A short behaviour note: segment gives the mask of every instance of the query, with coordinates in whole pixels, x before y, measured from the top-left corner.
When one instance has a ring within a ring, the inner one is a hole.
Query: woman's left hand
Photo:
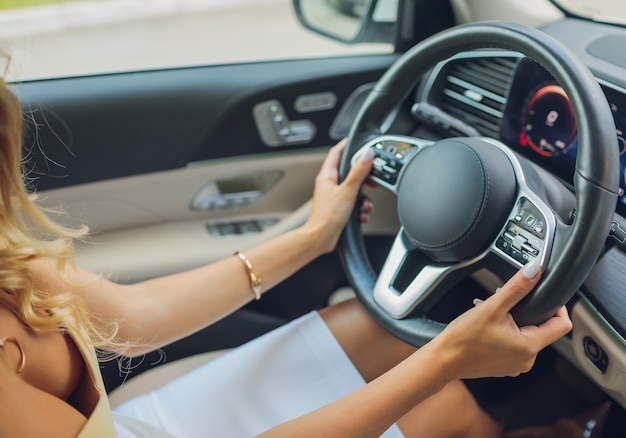
[[[343,140],[330,149],[330,150],[315,181],[312,210],[305,227],[317,234],[322,252],[329,252],[334,249],[341,233],[353,209],[360,189],[372,169],[373,154],[368,151],[356,161],[343,182],[339,185],[339,178],[338,167],[347,141]],[[365,198],[361,207],[361,221],[366,222],[373,208],[370,200]]]

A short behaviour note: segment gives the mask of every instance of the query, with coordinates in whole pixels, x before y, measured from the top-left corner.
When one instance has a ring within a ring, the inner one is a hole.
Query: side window
[[[310,57],[317,57],[364,53],[385,53],[394,50],[391,44],[372,43],[351,45],[329,39],[306,29],[299,23],[291,0],[5,0],[0,3],[0,51],[9,62],[3,67],[4,59],[0,61],[0,71],[10,81],[157,68]],[[348,14],[353,14],[355,10],[344,9],[355,0],[314,0]]]

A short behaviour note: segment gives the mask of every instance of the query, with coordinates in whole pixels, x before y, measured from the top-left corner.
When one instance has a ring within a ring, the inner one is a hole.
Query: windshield
[[[594,20],[623,25],[626,25],[626,3],[622,0],[552,0],[558,5],[565,10],[577,16]]]

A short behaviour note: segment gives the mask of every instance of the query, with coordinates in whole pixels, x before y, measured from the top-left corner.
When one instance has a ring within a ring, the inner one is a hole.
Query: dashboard
[[[420,105],[432,105],[451,117],[451,121],[433,121],[432,117],[413,111],[415,116],[445,131],[445,135],[481,135],[498,139],[515,151],[557,176],[567,184],[571,184],[574,172],[578,147],[576,120],[568,96],[555,80],[542,66],[530,59],[513,52],[486,50],[461,54],[437,66],[426,80],[415,99]],[[599,80],[613,114],[616,127],[617,146],[620,153],[620,184],[619,199],[616,210],[619,214],[626,215],[626,89],[603,80]]]

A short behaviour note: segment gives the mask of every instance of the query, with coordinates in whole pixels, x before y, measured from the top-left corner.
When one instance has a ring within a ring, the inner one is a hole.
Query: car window
[[[350,54],[391,52],[394,48],[389,44],[365,44],[351,45],[328,39],[303,28],[296,19],[291,0],[15,0],[2,0],[0,4],[0,50],[5,56],[0,70],[9,81],[169,67],[295,58],[320,57]],[[328,2],[338,9],[344,8],[344,1]]]

